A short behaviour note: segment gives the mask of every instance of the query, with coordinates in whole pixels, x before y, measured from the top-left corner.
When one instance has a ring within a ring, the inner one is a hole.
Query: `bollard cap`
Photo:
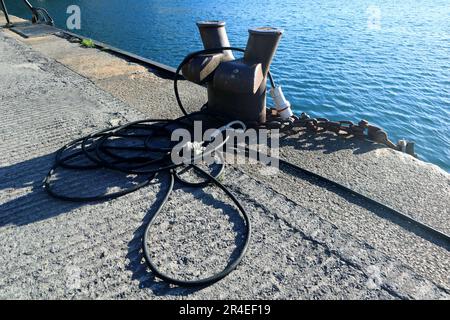
[[[268,35],[282,35],[284,31],[285,30],[279,29],[281,28],[267,27],[256,27],[258,28],[253,28],[249,29],[249,33],[251,34]]]
[[[206,21],[197,21],[196,23],[198,27],[214,27],[212,28],[222,27],[226,25],[227,24],[223,21],[215,20],[208,20]]]

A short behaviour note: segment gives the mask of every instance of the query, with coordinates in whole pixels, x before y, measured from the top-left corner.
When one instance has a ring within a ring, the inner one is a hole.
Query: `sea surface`
[[[58,27],[66,28],[68,5],[78,5],[81,10],[81,29],[74,32],[175,67],[187,53],[202,48],[195,21],[200,20],[225,20],[232,46],[246,47],[247,28],[258,26],[276,26],[286,30],[272,66],[272,72],[296,111],[337,120],[351,120],[356,122],[363,118],[384,128],[394,142],[403,138],[416,142],[416,151],[421,159],[433,163],[450,172],[450,0],[357,0],[349,1],[327,0],[252,0],[229,0],[225,1],[195,0],[30,0],[34,5],[47,8],[55,20]],[[26,18],[32,17],[20,0],[6,0],[10,13]]]

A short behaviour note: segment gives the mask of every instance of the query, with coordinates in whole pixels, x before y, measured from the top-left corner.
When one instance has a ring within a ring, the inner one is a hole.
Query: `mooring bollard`
[[[263,27],[249,30],[249,36],[243,59],[235,59],[230,50],[224,50],[218,53],[198,55],[190,60],[183,68],[183,75],[189,80],[199,84],[207,84],[208,92],[208,108],[212,111],[240,120],[250,123],[266,123],[266,85],[269,69],[283,31],[277,28]],[[225,27],[225,22],[219,21],[203,21],[197,23],[205,50],[206,49],[229,48],[230,46]]]

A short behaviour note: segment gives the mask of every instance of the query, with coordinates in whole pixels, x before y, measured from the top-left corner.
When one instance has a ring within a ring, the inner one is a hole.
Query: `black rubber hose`
[[[63,157],[63,152],[85,139],[86,138],[81,138],[73,141],[63,147],[57,151],[54,165],[49,171],[43,182],[44,189],[52,196],[61,200],[76,202],[90,202],[110,200],[116,198],[117,198],[135,191],[150,184],[154,177],[154,174],[149,176],[146,180],[131,187],[120,191],[104,195],[86,197],[68,196],[57,193],[53,188],[51,183],[51,179],[56,172],[58,167],[63,167],[67,169],[89,170],[101,168],[101,165],[97,163],[90,165],[71,165],[65,162],[71,159],[73,159],[81,155],[86,155],[86,151],[79,151]],[[98,131],[94,134],[100,134],[117,129],[117,127],[113,128],[110,128]]]
[[[156,212],[148,223],[144,233],[142,244],[145,260],[148,266],[155,275],[157,277],[171,284],[186,287],[201,287],[210,285],[222,279],[235,269],[244,257],[248,247],[251,236],[251,225],[248,215],[236,197],[222,184],[214,177],[202,169],[195,165],[191,165],[195,170],[222,190],[229,197],[239,210],[246,225],[246,235],[244,244],[238,256],[227,265],[221,272],[206,278],[194,280],[184,280],[176,279],[160,271],[156,265],[154,264],[150,255],[150,250],[148,245],[150,229],[155,222],[166,203],[167,203],[174,186],[174,173],[170,173],[170,182],[164,199],[159,206]]]
[[[111,200],[125,195],[136,191],[150,184],[154,178],[155,174],[150,175],[150,177],[142,182],[137,184],[132,187],[116,192],[104,195],[92,196],[88,197],[70,196],[60,194],[54,191],[51,182],[51,177],[55,174],[56,170],[56,166],[54,166],[49,172],[44,181],[44,187],[47,192],[52,196],[61,200],[75,202],[93,202]]]
[[[189,187],[198,188],[202,188],[210,184],[211,181],[207,178],[200,182],[192,182],[182,178],[182,173],[189,170],[194,168],[194,166],[190,165],[186,166],[188,167],[183,168],[183,170],[177,171],[177,168],[173,170],[173,173],[176,180],[185,185]],[[215,179],[217,179],[221,177],[224,171],[225,167],[225,161],[221,152],[216,152],[218,157],[220,161],[219,166],[219,170],[216,174],[212,175]]]
[[[206,54],[220,53],[221,52],[227,50],[241,52],[245,52],[245,50],[241,48],[233,47],[223,47],[221,48],[216,48],[206,49],[194,52],[187,55],[179,65],[176,70],[174,78],[174,92],[177,102],[180,109],[184,115],[188,115],[188,112],[186,111],[180,98],[178,87],[178,80],[181,76],[180,74],[182,67],[186,64],[193,58],[199,55]],[[268,75],[272,87],[275,88],[275,83],[271,74],[269,70]]]
[[[218,172],[213,176],[194,164],[185,165],[172,163],[169,150],[165,147],[155,147],[151,145],[151,137],[165,137],[169,142],[172,132],[168,127],[172,125],[181,125],[186,120],[190,120],[197,116],[206,116],[205,112],[196,112],[174,120],[168,119],[149,119],[132,122],[125,125],[101,130],[82,138],[76,139],[66,145],[57,151],[54,164],[45,178],[43,185],[45,190],[52,196],[61,200],[76,202],[87,202],[109,200],[122,196],[135,191],[150,184],[158,173],[170,172],[170,182],[167,192],[156,213],[146,227],[143,242],[144,257],[150,269],[160,278],[170,283],[182,286],[204,286],[218,281],[235,269],[244,256],[250,240],[251,228],[249,218],[246,212],[235,196],[216,179],[224,172],[225,164],[222,154],[215,151],[219,146],[213,146],[204,153],[209,154],[215,152],[220,160]],[[149,254],[148,240],[150,228],[167,201],[173,189],[175,179],[184,186],[200,188],[213,184],[222,189],[236,206],[241,214],[246,226],[245,242],[238,256],[228,263],[225,269],[218,273],[204,279],[190,281],[175,279],[163,273],[153,264]],[[85,197],[64,195],[55,191],[52,183],[52,179],[58,167],[75,170],[91,170],[104,168],[129,174],[129,173],[148,176],[144,181],[126,189],[109,194]],[[141,156],[125,157],[116,151],[160,152],[165,155],[158,159],[148,160],[148,157]],[[174,170],[182,167],[195,170],[205,180],[198,182],[191,182],[182,177],[183,172]],[[108,138],[116,142],[118,138],[128,141],[142,139],[143,146],[125,146],[109,145]],[[75,164],[69,162],[82,156],[89,160],[88,164]],[[149,170],[137,170],[151,164],[161,164],[157,168]],[[148,131],[148,134],[137,133],[138,130]]]
[[[131,168],[123,165],[119,165],[124,161],[115,162],[109,161],[101,154],[100,148],[101,144],[96,144],[94,151],[95,156],[90,153],[87,144],[90,139],[100,138],[103,139],[114,136],[114,131],[109,131],[107,132],[96,133],[86,136],[82,141],[81,145],[82,149],[86,156],[90,160],[98,164],[99,166],[126,173],[131,174],[152,174],[157,173],[161,171],[168,170],[175,168],[180,165],[172,163],[168,161],[164,162],[165,158],[168,158],[167,155],[162,157],[158,159],[152,159],[145,163],[140,163]],[[124,125],[115,130],[123,130],[131,127],[136,124],[148,123],[149,122],[161,121],[162,120],[147,119],[145,120],[137,121]],[[162,162],[162,165],[156,168],[148,169],[139,169],[156,163],[158,162]]]

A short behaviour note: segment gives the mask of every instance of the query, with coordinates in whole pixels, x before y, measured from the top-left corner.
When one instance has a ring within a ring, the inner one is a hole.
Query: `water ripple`
[[[273,0],[256,1],[236,0],[220,1],[200,0],[193,1],[187,0],[39,0],[39,6],[47,7],[60,27],[65,27],[65,10],[69,4],[79,4],[82,10],[82,34],[161,62],[174,66],[189,52],[202,48],[194,21],[208,19],[219,19],[227,21],[230,40],[234,46],[245,47],[248,27],[270,25],[284,28],[285,32],[272,68],[277,80],[284,88],[296,111],[304,111],[316,116],[325,116],[331,119],[349,119],[357,122],[361,117],[383,126],[393,139],[407,138],[415,141],[420,158],[435,163],[450,172],[450,131],[448,123],[450,114],[450,10],[448,0],[426,0],[380,1],[358,0],[345,2],[334,0],[286,0],[281,2]],[[28,14],[20,1],[5,0],[12,12],[26,17]],[[371,23],[374,14],[376,24]]]

